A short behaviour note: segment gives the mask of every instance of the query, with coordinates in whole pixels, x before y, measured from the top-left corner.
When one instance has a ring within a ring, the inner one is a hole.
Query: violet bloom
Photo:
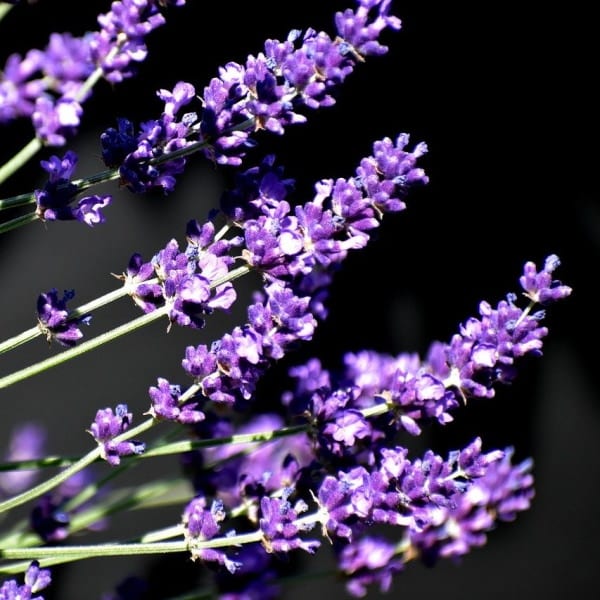
[[[88,38],[76,38],[69,33],[51,33],[47,46],[43,50],[35,49],[29,50],[24,57],[14,53],[10,56],[0,78],[0,122],[14,119],[18,117],[33,117],[37,135],[48,145],[64,145],[66,135],[71,135],[78,124],[81,110],[77,96],[82,93],[81,87],[86,78],[91,74],[94,68],[90,58]]]
[[[309,28],[304,34],[296,30],[291,31],[284,42],[266,40],[263,52],[249,56],[244,64],[228,62],[204,89],[197,111],[201,115],[196,123],[196,111],[190,111],[178,121],[174,121],[175,111],[168,108],[168,102],[161,118],[144,124],[141,134],[132,135],[129,122],[119,123],[119,131],[109,130],[102,135],[103,156],[115,166],[120,165],[122,180],[136,193],[157,185],[170,192],[175,182],[174,177],[183,169],[184,159],[178,157],[173,164],[162,163],[158,169],[155,159],[172,150],[183,148],[188,144],[200,142],[207,146],[203,151],[208,158],[220,164],[240,165],[248,148],[256,144],[251,138],[252,131],[265,130],[281,135],[287,126],[307,121],[304,110],[330,106],[336,103],[332,93],[367,55],[382,55],[388,49],[377,41],[385,28],[399,29],[400,21],[389,14],[390,2],[386,0],[359,0],[357,10],[350,9],[336,15],[337,35],[333,37]],[[146,7],[144,2],[141,9],[125,6],[117,15],[107,16],[104,32],[91,44],[101,50],[98,56],[107,56],[117,29],[127,30],[128,40],[124,48],[130,47],[143,56],[146,50],[142,40],[135,37],[138,31],[145,35],[154,22],[155,14],[147,23],[140,18]],[[179,82],[178,87],[193,90],[191,83]],[[126,59],[125,51],[117,53],[117,63]],[[124,65],[117,64],[117,73],[123,72]],[[110,40],[104,50],[104,37]],[[134,150],[132,139],[136,139]]]
[[[57,156],[51,156],[48,161],[41,161],[41,166],[49,173],[49,179],[43,189],[33,191],[37,204],[36,215],[43,221],[66,220],[77,220],[90,226],[102,223],[106,220],[101,210],[110,204],[111,196],[107,195],[103,196],[95,195],[83,197],[75,203],[75,198],[78,193],[78,188],[71,181],[78,159],[77,154],[68,150],[62,159]]]
[[[184,157],[160,161],[161,158],[192,143],[188,138],[193,131],[197,118],[195,112],[187,112],[179,114],[184,107],[196,98],[194,86],[185,82],[178,82],[172,91],[161,90],[156,94],[165,102],[163,114],[160,119],[148,121],[142,124],[140,134],[134,134],[132,123],[125,119],[118,119],[118,129],[110,128],[101,135],[102,155],[105,164],[110,167],[119,167],[120,181],[135,193],[142,193],[154,188],[160,188],[167,194],[174,189],[177,175],[183,172],[186,162]]]
[[[507,447],[503,459],[490,465],[485,474],[479,478],[463,493],[459,493],[454,496],[451,504],[444,507],[440,506],[430,511],[430,518],[423,528],[410,530],[409,539],[413,548],[427,564],[433,564],[442,557],[457,559],[469,552],[472,548],[484,545],[487,540],[487,533],[495,527],[497,521],[512,521],[518,512],[528,509],[534,493],[531,471],[532,463],[529,459],[517,465],[511,465],[512,449]]]
[[[44,427],[35,423],[23,423],[13,429],[10,435],[9,446],[4,458],[6,462],[32,460],[43,457],[46,438],[46,431]],[[0,473],[0,496],[8,496],[17,494],[29,487],[39,475],[39,470],[29,470],[19,469]]]
[[[71,347],[76,345],[77,341],[84,336],[78,326],[82,324],[88,325],[91,319],[91,315],[83,315],[75,317],[70,317],[67,308],[67,302],[74,297],[74,290],[65,290],[63,297],[59,299],[57,290],[53,288],[49,292],[40,294],[37,301],[38,325],[42,333],[46,338],[48,342],[55,340],[64,346]]]
[[[525,264],[524,269],[524,273],[519,280],[525,294],[532,302],[544,305],[566,297],[570,295],[572,291],[570,287],[563,285],[560,281],[552,279],[552,274],[560,264],[559,256],[552,254],[545,259],[542,271],[538,272],[535,263],[530,261]]]
[[[145,444],[136,440],[128,441],[115,442],[114,438],[120,435],[128,430],[132,420],[132,414],[128,412],[127,404],[118,404],[114,412],[111,408],[98,410],[94,421],[91,425],[88,431],[96,439],[101,451],[101,457],[113,466],[119,465],[121,457],[136,454],[142,454],[145,450]]]
[[[262,542],[267,552],[286,553],[296,549],[301,549],[313,555],[319,547],[321,542],[314,540],[303,540],[298,534],[304,529],[312,529],[314,523],[304,527],[298,524],[299,514],[306,511],[308,507],[304,501],[299,500],[292,506],[288,499],[292,492],[292,488],[286,488],[281,497],[263,497],[260,502],[260,513],[259,526],[263,535]]]
[[[478,464],[477,473],[487,472],[502,455],[496,451],[481,455],[479,441],[475,441],[463,450],[451,453],[447,461],[429,450],[424,455],[422,459],[408,460],[406,448],[383,448],[375,456],[376,464],[368,470],[362,466],[339,471],[336,477],[329,475],[325,476],[318,490],[318,501],[321,508],[321,522],[328,533],[351,541],[354,530],[360,531],[363,523],[376,523],[407,527],[412,531],[421,531],[441,509],[449,508],[456,504],[456,498],[472,486],[473,477],[460,467],[461,462],[466,465]]]
[[[95,64],[102,67],[106,79],[112,83],[117,83],[132,76],[135,71],[133,64],[145,60],[148,51],[145,42],[145,37],[154,30],[166,23],[165,18],[159,11],[160,5],[184,6],[185,0],[122,0],[112,2],[110,12],[98,16],[100,30],[94,33],[89,42],[92,59]]]
[[[218,549],[197,547],[197,542],[209,540],[216,536],[220,530],[220,523],[227,517],[222,502],[216,499],[212,503],[210,509],[206,509],[207,501],[202,495],[190,501],[184,511],[182,518],[186,539],[194,561],[199,559],[209,562],[214,562],[225,567],[230,573],[234,573],[240,567],[239,563],[228,558],[224,551]]]
[[[403,561],[397,554],[397,550],[395,545],[382,538],[365,536],[344,546],[338,556],[338,562],[339,568],[345,578],[347,591],[354,597],[362,597],[366,595],[369,586],[378,584],[380,592],[387,592],[391,585],[394,575],[402,571],[404,567]]]
[[[0,598],[3,600],[45,600],[42,596],[36,595],[41,591],[48,587],[52,581],[49,569],[40,569],[40,564],[37,560],[33,560],[30,564],[25,573],[23,584],[19,585],[15,579],[7,579],[0,587]]]
[[[425,144],[419,144],[411,152],[406,149],[410,137],[402,133],[394,142],[389,137],[374,143],[374,155],[363,159],[355,177],[350,179],[324,180],[316,184],[314,199],[292,210],[290,204],[283,199],[286,189],[282,184],[281,175],[273,170],[272,161],[267,172],[273,185],[255,190],[255,197],[249,201],[248,194],[257,172],[249,169],[240,180],[242,187],[239,191],[226,194],[224,200],[227,210],[239,218],[256,215],[242,222],[246,248],[242,253],[245,260],[271,279],[289,280],[309,276],[319,269],[325,270],[344,260],[350,250],[363,248],[370,239],[369,231],[378,227],[383,214],[403,210],[405,206],[403,199],[411,187],[428,183],[428,179],[421,168],[416,167],[417,160],[426,152]],[[244,202],[244,207],[235,209],[230,206],[232,201],[238,198]]]
[[[47,587],[51,582],[51,575],[49,569],[41,569],[38,561],[32,561],[26,571],[23,584],[19,585],[15,579],[11,579],[4,581],[0,587],[0,599],[5,600],[44,600],[38,593]]]
[[[235,327],[231,334],[226,334],[212,345],[210,349],[203,345],[186,349],[186,357],[183,362],[184,369],[200,384],[203,395],[216,402],[234,403],[240,400],[248,400],[252,397],[257,382],[269,365],[283,357],[288,348],[299,341],[311,339],[317,322],[308,310],[309,298],[299,298],[288,288],[279,281],[265,287],[266,296],[257,294],[258,301],[248,308],[249,322],[242,327]]]
[[[171,385],[165,378],[158,378],[158,386],[152,386],[149,390],[149,394],[152,401],[152,406],[148,412],[153,418],[167,420],[176,421],[182,424],[190,424],[197,423],[204,420],[205,416],[203,412],[197,408],[198,402],[189,401],[182,403],[178,402],[181,392],[179,385]]]

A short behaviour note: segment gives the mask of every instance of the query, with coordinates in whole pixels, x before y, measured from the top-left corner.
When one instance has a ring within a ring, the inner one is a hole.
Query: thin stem
[[[0,503],[0,514],[40,496],[51,490],[58,485],[97,460],[100,456],[100,448],[98,447],[84,456],[78,461],[65,469],[55,476],[36,486]]]
[[[8,549],[0,549],[0,557],[8,559],[45,558],[68,558],[79,560],[87,558],[113,556],[125,556],[172,553],[177,552],[183,552],[187,550],[187,542],[183,541],[176,542],[138,543],[125,544],[119,543],[110,543],[94,545],[67,546],[57,547],[40,547]]]
[[[293,435],[308,431],[309,425],[299,425],[275,430],[245,434],[238,434],[222,438],[212,438],[203,440],[175,442],[170,444],[166,444],[156,448],[136,457],[137,458],[148,458],[173,454],[179,454],[201,448],[213,447],[221,445],[257,443],[266,442],[276,439]]]
[[[33,138],[19,151],[0,168],[0,185],[31,159],[42,148],[43,144],[38,138]]]
[[[37,214],[34,212],[25,214],[0,224],[0,234],[2,234],[37,220],[38,218]]]
[[[0,21],[8,14],[13,7],[13,5],[8,3],[0,2]]]
[[[35,197],[34,193],[30,192],[28,193],[22,194],[5,199],[0,200],[0,211],[3,210],[13,208],[17,208],[31,204],[35,203]]]
[[[143,315],[127,323],[113,329],[98,336],[53,356],[15,372],[7,376],[0,378],[0,389],[2,389],[68,361],[89,351],[95,349],[124,335],[132,332],[155,321],[167,313],[168,307],[161,307],[154,311]]]

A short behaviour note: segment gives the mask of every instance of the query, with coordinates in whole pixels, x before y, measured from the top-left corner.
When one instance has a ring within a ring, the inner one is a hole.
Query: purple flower
[[[111,195],[104,196],[94,195],[81,198],[74,208],[72,205],[78,192],[77,186],[70,181],[74,172],[78,159],[77,155],[73,151],[68,151],[61,160],[58,156],[51,156],[48,161],[41,161],[41,165],[49,174],[49,180],[43,189],[33,191],[37,204],[36,214],[43,221],[66,220],[77,220],[90,226],[105,222],[105,219],[100,210],[111,203]]]
[[[127,441],[115,442],[114,438],[120,435],[128,430],[132,420],[132,414],[128,412],[127,405],[123,404],[118,404],[114,412],[111,408],[98,410],[94,421],[91,425],[88,431],[96,440],[101,450],[101,457],[113,466],[119,465],[121,457],[136,454],[142,454],[145,450],[145,444],[138,441]]]
[[[265,496],[260,501],[261,516],[259,520],[260,529],[263,535],[262,542],[267,552],[286,553],[295,549],[301,549],[312,554],[319,548],[320,542],[313,540],[304,540],[298,535],[303,528],[297,524],[298,515],[307,510],[307,506],[301,499],[292,506],[288,499],[292,492],[292,488],[286,488],[281,497],[270,498]],[[308,527],[312,528],[313,524]]]
[[[33,460],[43,457],[46,438],[46,431],[44,427],[32,422],[22,424],[14,428],[10,435],[9,446],[4,458],[6,462],[17,461]],[[38,476],[38,471],[19,469],[0,473],[0,496],[7,496],[17,494],[29,487]]]
[[[176,385],[171,385],[165,378],[158,378],[158,387],[152,386],[149,390],[149,394],[152,401],[152,406],[148,412],[153,418],[176,421],[182,424],[188,424],[197,423],[204,420],[205,416],[203,412],[196,408],[199,403],[189,401],[180,403],[179,398],[181,394],[180,387]]]
[[[381,538],[366,536],[357,541],[351,542],[344,546],[339,554],[338,560],[339,568],[346,580],[346,588],[350,594],[356,597],[362,597],[366,595],[368,586],[378,584],[380,592],[387,592],[391,585],[393,576],[403,570],[404,566],[402,559],[397,556],[396,546]]]
[[[529,459],[517,465],[511,465],[512,448],[508,448],[502,453],[505,457],[490,464],[483,475],[475,480],[467,490],[454,496],[451,503],[444,507],[440,506],[430,512],[430,518],[421,530],[411,529],[410,540],[412,545],[426,563],[433,564],[439,557],[448,557],[457,558],[469,552],[471,548],[484,545],[487,540],[487,532],[494,528],[496,520],[505,521],[513,520],[518,512],[528,509],[534,493],[531,472],[532,463]]]
[[[51,577],[49,569],[41,569],[38,561],[33,560],[30,564],[25,573],[23,585],[19,585],[15,579],[6,580],[0,587],[0,599],[5,600],[43,600],[42,596],[36,595],[41,591],[47,587],[51,582]]]
[[[545,260],[543,270],[538,273],[536,267],[535,263],[530,261],[525,264],[523,274],[519,280],[522,287],[525,291],[525,295],[534,302],[545,305],[568,296],[571,294],[571,288],[562,284],[560,281],[552,279],[552,274],[556,268],[560,265],[560,261],[557,255],[550,255]]]
[[[207,562],[214,562],[224,566],[230,573],[234,573],[240,567],[239,563],[230,559],[222,550],[198,547],[196,543],[212,539],[220,532],[220,523],[227,517],[222,502],[218,500],[213,501],[210,509],[206,509],[207,501],[202,495],[190,501],[184,511],[182,518],[186,536],[193,560],[200,559]]]
[[[169,192],[175,184],[174,176],[180,173],[185,163],[182,158],[163,163],[157,168],[153,159],[190,143],[202,142],[207,146],[203,151],[208,158],[220,164],[240,165],[247,149],[256,144],[251,138],[252,131],[265,130],[281,135],[287,126],[307,121],[303,110],[330,106],[336,103],[331,91],[343,81],[366,56],[384,54],[388,49],[377,41],[385,28],[399,29],[400,21],[389,14],[390,1],[362,2],[357,11],[348,10],[336,15],[337,37],[333,39],[325,33],[309,29],[303,34],[293,29],[284,41],[266,40],[263,52],[249,56],[244,64],[228,62],[204,89],[199,106],[200,118],[195,122],[195,110],[188,113],[174,129],[173,117],[180,103],[171,103],[175,93],[161,96],[167,101],[162,117],[144,125],[137,139],[137,147],[124,158],[120,171],[122,179],[130,189],[138,193],[155,185]],[[126,40],[115,61],[115,74],[126,72],[127,50],[144,58],[146,50],[142,36],[155,26],[154,22],[143,22],[145,3],[138,0],[139,7],[124,6],[101,21],[104,29],[92,42],[93,52],[99,63],[108,55],[118,31],[127,31]],[[114,158],[122,154],[123,145],[119,135],[113,131],[102,136],[103,152],[114,165]],[[179,82],[187,89],[193,89],[190,83]]]
[[[57,290],[53,288],[49,292],[40,294],[37,303],[38,325],[42,333],[46,338],[48,342],[55,340],[64,346],[72,347],[84,336],[78,326],[82,324],[88,325],[91,319],[91,315],[71,316],[66,306],[68,301],[74,297],[74,290],[65,290],[63,298],[59,299]]]
[[[135,71],[131,63],[142,62],[147,57],[147,48],[145,44],[145,37],[155,29],[165,23],[165,18],[158,10],[160,2],[156,0],[124,0],[113,2],[109,12],[98,16],[98,23],[101,29],[92,35],[89,43],[93,62],[103,69],[105,78],[112,83],[117,83],[132,76]],[[174,6],[184,6],[185,0],[167,2]]]
[[[36,130],[37,136],[48,146],[63,146],[69,137],[73,137],[77,130],[83,110],[80,103],[75,97],[65,95],[56,101],[48,96],[41,96],[36,100],[34,110],[32,114],[32,122]]]

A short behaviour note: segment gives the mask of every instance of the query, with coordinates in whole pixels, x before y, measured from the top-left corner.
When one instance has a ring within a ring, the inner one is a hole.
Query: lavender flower
[[[91,315],[83,315],[75,317],[70,316],[66,306],[68,301],[74,297],[74,290],[65,290],[63,298],[59,299],[57,290],[53,288],[49,292],[40,294],[37,301],[38,325],[42,333],[46,338],[48,342],[55,340],[64,346],[71,347],[75,345],[83,336],[83,334],[77,325],[83,324],[88,325],[91,319]]]
[[[15,53],[10,56],[0,76],[0,123],[23,117],[30,117],[37,136],[46,146],[62,146],[78,131],[83,111],[81,104],[90,96],[90,89],[84,85],[96,68],[101,68],[105,79],[114,84],[135,75],[135,63],[141,62],[148,56],[144,38],[155,29],[166,22],[159,8],[166,5],[183,6],[186,0],[124,0],[113,2],[109,12],[98,16],[99,30],[77,37],[67,34],[52,33],[48,45],[42,50],[32,49],[23,57]]]
[[[19,585],[14,578],[4,582],[0,588],[0,599],[5,600],[19,600],[23,599],[32,600],[43,600],[42,596],[36,595],[41,591],[45,589],[51,582],[51,577],[49,569],[40,569],[38,561],[32,561],[25,573],[23,585]]]
[[[164,316],[169,323],[195,330],[173,334],[188,336],[181,364],[189,379],[187,388],[162,375],[146,386],[150,400],[146,420],[133,429],[133,414],[124,403],[98,410],[87,431],[95,439],[91,451],[77,458],[49,457],[38,466],[68,466],[40,485],[0,501],[0,514],[31,501],[27,531],[7,531],[0,541],[5,560],[42,559],[52,564],[108,554],[187,552],[214,578],[207,592],[226,600],[262,600],[280,596],[277,578],[292,566],[281,561],[298,549],[313,555],[327,539],[349,595],[364,596],[371,587],[389,591],[393,578],[417,557],[430,566],[442,558],[458,559],[486,542],[490,530],[529,508],[534,495],[531,459],[513,465],[513,449],[484,449],[481,437],[444,455],[425,446],[416,457],[400,439],[401,434],[420,435],[426,426],[446,425],[474,398],[492,399],[499,385],[514,381],[523,356],[540,356],[544,348],[546,307],[572,294],[554,275],[561,261],[552,253],[539,269],[529,260],[519,279],[525,306],[512,291],[497,303],[481,301],[476,314],[462,322],[448,341],[434,341],[424,355],[404,353],[394,356],[360,348],[343,356],[341,370],[330,369],[315,356],[288,371],[296,384],[279,394],[263,376],[299,346],[316,340],[317,325],[329,314],[329,292],[336,273],[352,252],[367,247],[386,217],[405,210],[407,193],[430,181],[421,164],[428,147],[403,133],[377,140],[350,177],[321,179],[308,198],[293,199],[295,184],[271,153],[231,178],[233,185],[203,219],[187,218],[184,243],[171,238],[147,260],[136,251],[117,278],[124,286],[87,304],[95,309],[128,296],[145,314],[73,349],[90,317],[66,309],[75,292],[51,290],[38,298],[38,327],[0,343],[0,354],[13,349],[39,334],[70,348],[1,378],[0,387],[11,385]],[[191,154],[199,151],[216,166],[240,167],[266,132],[284,136],[290,126],[305,123],[311,111],[334,106],[342,84],[365,58],[386,54],[383,32],[400,29],[401,21],[391,14],[391,0],[355,0],[354,7],[335,13],[333,33],[293,29],[283,40],[267,39],[262,49],[239,63],[227,61],[202,89],[182,80],[157,91],[162,113],[139,124],[121,117],[100,136],[102,159],[109,170],[83,179],[74,179],[78,156],[72,151],[40,161],[48,181],[33,193],[0,200],[0,211],[13,210],[35,203],[35,211],[7,220],[0,228],[7,232],[29,221],[77,220],[92,226],[102,222],[111,196],[84,195],[91,186],[114,179],[134,193],[173,192]],[[102,78],[113,84],[131,77],[147,55],[146,36],[166,22],[166,9],[184,5],[186,0],[115,0],[98,19],[98,30],[79,37],[54,33],[45,49],[10,56],[0,77],[0,121],[31,118],[36,138],[0,170],[0,180],[14,173],[28,152],[65,144],[77,131],[94,84]],[[146,457],[179,452],[183,473],[190,481],[179,519],[140,533],[136,543],[114,542],[70,548],[66,539],[76,532],[102,527],[101,514],[155,506],[171,496],[172,480],[152,480],[103,498],[103,487],[135,466],[147,447],[135,435],[153,428],[165,430]],[[233,282],[250,272],[256,282],[243,320],[211,340],[192,338],[217,309],[227,313],[239,299]],[[36,597],[50,583],[50,573],[32,562],[22,585],[11,579],[0,586],[0,600]],[[100,458],[115,466],[125,464],[91,486],[85,468]],[[119,598],[144,595],[138,579],[130,579],[115,590]],[[40,454],[30,438],[26,456]]]
[[[206,509],[206,499],[202,497],[196,497],[185,508],[182,519],[185,530],[185,534],[194,560],[200,559],[204,561],[213,562],[224,566],[230,573],[234,573],[239,567],[239,563],[228,558],[225,552],[214,549],[204,549],[194,546],[195,542],[212,539],[219,531],[220,525],[226,515],[221,502],[217,500],[213,501],[210,509]]]
[[[173,190],[175,176],[181,172],[185,163],[180,157],[167,164],[156,160],[168,153],[195,144],[208,147],[203,150],[207,157],[220,164],[241,165],[247,148],[256,144],[251,138],[251,132],[263,129],[281,135],[288,125],[306,122],[303,108],[315,109],[332,105],[336,102],[330,93],[352,72],[356,64],[367,56],[384,54],[388,49],[376,40],[385,28],[400,28],[400,20],[389,15],[390,4],[388,0],[361,0],[356,11],[350,9],[336,15],[337,36],[334,40],[325,33],[309,29],[303,35],[297,30],[291,30],[285,42],[266,40],[264,53],[249,56],[245,64],[227,63],[204,89],[199,108],[182,115],[180,122],[175,120],[179,108],[190,103],[196,92],[189,82],[178,82],[172,92],[161,90],[158,94],[166,103],[160,119],[143,123],[139,134],[134,136],[132,124],[127,120],[120,119],[117,129],[108,129],[101,137],[103,157],[108,166],[118,166],[122,182],[133,191],[140,192],[159,186],[166,192]]]
[[[260,504],[261,512],[259,523],[263,538],[262,542],[267,552],[286,553],[295,549],[301,549],[312,554],[319,548],[320,542],[313,540],[305,541],[299,535],[300,529],[297,523],[298,516],[309,508],[301,499],[292,506],[288,499],[293,491],[291,488],[285,488],[282,497],[273,498],[263,497]]]
[[[115,443],[114,438],[122,434],[128,430],[132,420],[132,414],[128,412],[127,404],[118,404],[114,411],[110,408],[98,410],[94,421],[91,425],[88,431],[96,440],[101,450],[101,457],[113,466],[118,465],[121,457],[130,455],[143,453],[145,449],[145,444],[138,441],[134,441],[128,440]]]
[[[338,565],[346,580],[346,588],[353,597],[362,597],[366,595],[369,586],[377,584],[381,592],[388,592],[394,576],[404,569],[404,563],[397,555],[397,547],[381,537],[365,536],[359,540],[343,547],[338,559]]]
[[[432,564],[442,557],[460,558],[474,547],[482,546],[487,540],[486,533],[492,529],[496,520],[504,521],[513,520],[517,512],[528,509],[534,493],[532,487],[533,479],[531,475],[532,462],[528,459],[517,465],[511,465],[512,448],[507,448],[503,459],[490,465],[483,476],[475,480],[474,484],[463,494],[456,495],[450,505],[438,508],[431,513],[431,518],[421,531],[411,529],[409,539],[414,549],[426,563]]]
[[[198,403],[196,402],[186,402],[180,403],[179,400],[181,393],[180,387],[176,385],[171,385],[165,378],[158,378],[158,386],[150,387],[149,392],[152,403],[151,409],[147,412],[156,419],[163,419],[176,421],[183,424],[188,424],[197,423],[205,418],[204,413],[196,408]]]
[[[111,196],[107,195],[101,196],[96,195],[86,196],[78,200],[75,207],[71,206],[78,192],[77,186],[70,181],[74,172],[78,159],[74,152],[68,151],[61,160],[58,156],[51,156],[48,161],[41,161],[41,165],[49,174],[49,179],[43,190],[35,190],[34,194],[37,204],[36,214],[43,221],[66,220],[77,220],[90,226],[102,223],[106,220],[100,211],[111,203]]]

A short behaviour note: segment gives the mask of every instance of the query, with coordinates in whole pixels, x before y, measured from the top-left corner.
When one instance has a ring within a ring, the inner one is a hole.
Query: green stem
[[[100,448],[97,447],[72,465],[68,467],[55,476],[36,486],[0,503],[0,514],[36,498],[38,498],[86,467],[97,460],[100,456]]]
[[[79,560],[96,557],[141,555],[183,552],[187,550],[187,542],[183,541],[176,542],[138,543],[125,544],[119,543],[110,543],[94,545],[67,546],[57,547],[41,547],[6,549],[0,550],[0,557],[8,559],[60,558],[67,558]]]
[[[34,138],[29,142],[0,168],[0,185],[31,159],[42,148],[43,144],[38,138]]]
[[[34,212],[25,214],[0,224],[0,234],[2,234],[17,228],[34,221],[38,219],[38,215]]]
[[[13,7],[13,5],[11,4],[0,2],[0,22],[8,13]]]
[[[56,366],[121,337],[153,322],[167,313],[168,307],[162,307],[152,312],[142,315],[135,319],[116,328],[62,352],[49,358],[12,373],[10,375],[0,378],[0,390]]]
[[[3,210],[13,208],[17,208],[31,204],[35,204],[35,198],[34,193],[30,192],[28,193],[22,194],[12,197],[6,199],[0,200],[0,211]]]
[[[201,448],[212,447],[231,444],[243,444],[267,442],[276,439],[293,435],[308,431],[309,425],[299,425],[275,430],[245,434],[238,434],[223,438],[214,438],[202,440],[176,442],[157,447],[135,458],[148,458],[173,454],[179,454]]]

